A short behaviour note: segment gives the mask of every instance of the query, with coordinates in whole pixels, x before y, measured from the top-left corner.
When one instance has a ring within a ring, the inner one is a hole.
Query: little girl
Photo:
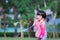
[[[46,18],[46,13],[43,11],[38,11],[37,14],[36,18],[33,25],[35,26],[36,30],[36,31],[35,35],[38,40],[46,40],[47,36],[46,26],[45,22]]]

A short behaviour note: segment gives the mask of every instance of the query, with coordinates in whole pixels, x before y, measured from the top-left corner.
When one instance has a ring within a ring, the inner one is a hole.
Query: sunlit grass
[[[15,37],[17,38],[11,37],[0,37],[0,40],[38,40],[35,38],[25,38]],[[60,38],[54,38],[56,39],[50,38],[46,39],[49,40],[60,40]]]

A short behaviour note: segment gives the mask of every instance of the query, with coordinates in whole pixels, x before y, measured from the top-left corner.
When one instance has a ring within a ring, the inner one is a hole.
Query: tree
[[[47,7],[46,2],[46,0],[44,0],[44,7],[46,8]]]
[[[18,20],[18,15],[17,8],[15,6],[13,12],[14,10],[13,14],[14,12],[14,19],[16,24],[15,27],[15,37],[17,37],[18,36],[17,31],[17,26],[18,22],[17,24]]]
[[[56,2],[55,6],[56,4],[55,8],[54,12],[55,11],[53,15],[54,24],[53,25],[53,38],[58,37],[58,35],[56,29],[56,25],[55,21],[57,16],[57,5],[58,3],[57,2],[59,1],[55,0],[55,4]]]
[[[57,13],[58,1],[56,0],[54,0],[51,7],[52,7],[53,12],[52,16],[53,22],[54,20],[53,27],[53,32],[50,34],[53,34],[53,38],[58,37],[58,35],[56,29],[56,24],[55,20],[56,22]],[[54,5],[54,6],[53,7],[53,5]]]
[[[20,24],[21,32],[21,38],[25,37],[24,36],[23,29],[23,20],[20,20]]]
[[[7,23],[5,14],[2,15],[4,15],[3,19],[4,31],[4,37],[6,37],[6,23]]]

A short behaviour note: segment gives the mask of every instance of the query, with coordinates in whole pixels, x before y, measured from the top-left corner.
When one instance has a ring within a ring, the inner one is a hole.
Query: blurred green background
[[[28,29],[26,28],[29,28],[31,25],[32,27],[32,25],[34,21],[35,12],[33,11],[38,10],[44,10],[47,14],[48,19],[49,17],[49,22],[46,23],[47,30],[48,34],[48,37],[52,37],[50,38],[55,37],[53,38],[57,37],[55,38],[60,37],[60,0],[0,0],[0,37],[4,37],[2,36],[7,37],[23,37],[21,38],[26,37],[35,37],[34,33],[35,33],[33,28],[31,29],[26,30]],[[56,15],[55,16],[55,14],[56,14]],[[54,20],[54,18],[55,18],[55,19]],[[23,31],[22,32],[22,30],[23,30]],[[33,35],[32,36],[32,34],[33,34]],[[54,36],[54,34],[55,34],[55,35]]]

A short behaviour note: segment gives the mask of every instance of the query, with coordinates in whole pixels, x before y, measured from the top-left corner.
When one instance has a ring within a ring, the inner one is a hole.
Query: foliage
[[[60,22],[56,27],[59,31],[60,29]]]
[[[41,9],[45,9],[51,8],[53,12],[54,10],[55,12],[56,5],[58,9],[57,8],[58,18],[60,15],[60,0],[58,0],[58,7],[57,5],[55,1],[56,0],[45,0],[46,2],[47,7],[45,8],[44,7],[44,0],[40,1],[42,0],[7,0],[10,2],[6,3],[5,0],[1,0],[0,2],[1,2],[5,9],[5,13],[9,13],[9,8],[13,5],[15,5],[16,6],[18,11],[21,15],[21,19],[25,20],[29,20],[32,19],[33,21],[34,17],[34,9],[36,8],[37,10],[38,6],[38,4]],[[9,18],[9,22],[14,23],[14,20],[13,20]],[[26,21],[26,23],[27,23],[27,22]]]

